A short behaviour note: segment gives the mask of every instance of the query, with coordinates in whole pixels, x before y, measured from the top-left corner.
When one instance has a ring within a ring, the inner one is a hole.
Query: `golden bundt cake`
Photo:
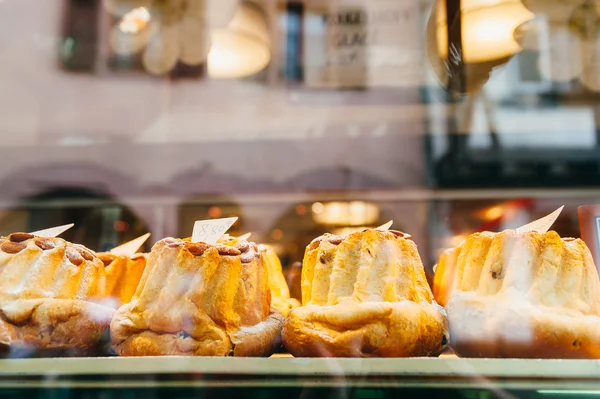
[[[451,345],[454,351],[461,356],[527,358],[600,358],[600,294],[598,274],[589,249],[582,240],[569,238],[563,239],[554,231],[542,234],[534,232],[518,233],[512,229],[499,233],[477,233],[470,236],[457,252],[451,286],[453,292],[446,308],[448,313]]]
[[[110,253],[100,253],[98,256],[105,266],[106,274],[106,294],[115,300],[117,307],[130,301],[135,292],[146,265],[146,259],[147,255],[141,253],[130,256],[117,255]]]
[[[451,296],[456,290],[457,279],[455,279],[456,273],[457,260],[463,247],[464,243],[456,247],[444,250],[440,256],[437,265],[433,268],[435,269],[432,289],[434,297],[437,303],[443,306],[446,306]],[[485,232],[476,234],[487,235],[493,235],[493,233]]]
[[[102,354],[107,341],[110,322],[114,309],[90,301],[105,298],[105,273],[103,264],[92,251],[59,238],[38,237],[25,233],[14,233],[0,240],[0,346],[5,355],[16,357],[54,355],[68,356]]]
[[[280,346],[283,317],[278,311],[270,306],[271,302],[267,271],[255,244],[240,240],[233,246],[193,243],[188,240],[166,238],[155,244],[148,258],[147,265],[132,301],[118,309],[111,324],[111,336],[113,347],[118,354],[125,356],[185,355],[192,356],[269,356]]]
[[[264,262],[267,267],[268,273],[269,285],[271,293],[272,306],[279,310],[285,317],[291,308],[297,307],[301,304],[296,299],[290,298],[290,294],[288,286],[282,271],[282,266],[279,258],[273,248],[267,245],[260,244],[258,248]]]
[[[305,251],[302,274],[302,306],[291,310],[284,324],[283,335],[284,345],[294,356],[379,357],[438,356],[447,346],[447,324],[445,312],[433,299],[416,246],[407,236],[400,232],[369,229],[343,237],[327,234],[314,240]]]

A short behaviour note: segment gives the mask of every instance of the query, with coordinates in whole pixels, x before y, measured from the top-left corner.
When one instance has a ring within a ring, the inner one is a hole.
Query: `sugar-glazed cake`
[[[534,232],[518,233],[512,229],[499,233],[478,233],[470,235],[456,252],[455,262],[447,262],[445,274],[450,297],[447,307],[450,329],[451,346],[460,356],[528,358],[600,358],[600,282],[590,251],[581,239],[561,238],[554,230],[543,234]]]
[[[84,356],[105,354],[110,322],[115,309],[92,302],[105,299],[105,273],[103,264],[92,251],[59,238],[38,237],[27,233],[14,233],[0,239],[0,352],[5,356],[17,357],[26,356]]]
[[[416,246],[409,236],[399,232],[369,229],[346,236],[326,234],[316,239],[306,248],[302,273],[302,306],[291,310],[285,322],[283,332],[284,346],[295,356],[374,357],[438,356],[445,348],[448,341],[447,322],[444,310],[436,304],[426,279],[422,263]]]
[[[111,336],[113,347],[118,354],[125,356],[148,356],[171,355],[198,356],[270,356],[281,344],[281,326],[284,318],[276,309],[272,308],[266,267],[262,261],[256,245],[240,239],[234,246],[194,243],[187,240],[167,238],[155,244],[148,258],[146,268],[131,302],[118,309],[111,325]]]

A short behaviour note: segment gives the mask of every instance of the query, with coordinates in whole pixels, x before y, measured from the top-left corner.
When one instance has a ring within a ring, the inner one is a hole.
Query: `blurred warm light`
[[[257,73],[264,69],[269,63],[271,58],[270,39],[265,18],[261,10],[245,2],[239,8],[234,17],[225,29],[213,29],[211,33],[212,45],[208,57],[208,75],[213,78],[239,78],[249,76]]]
[[[338,235],[345,236],[358,232],[359,232],[372,227],[362,226],[358,226],[360,227],[345,227],[333,229],[331,232],[334,234]]]
[[[296,213],[299,215],[305,215],[307,211],[307,207],[306,206],[301,204],[296,206]]]
[[[114,222],[113,229],[118,232],[123,232],[128,230],[129,229],[129,225],[127,222],[121,220]]]
[[[119,28],[123,33],[132,34],[137,34],[142,30],[146,28],[151,18],[149,10],[145,7],[139,7],[130,11],[123,17],[119,23]]]
[[[492,207],[486,208],[484,209],[480,212],[478,214],[479,217],[487,221],[497,220],[498,219],[502,217],[504,213],[504,208],[501,206],[494,206]]]
[[[312,212],[315,214],[319,214],[323,212],[324,206],[323,204],[319,202],[315,202],[312,206]]]
[[[282,239],[283,237],[283,231],[280,229],[276,229],[272,231],[271,236],[274,240],[278,241]]]
[[[462,0],[462,18],[463,60],[467,63],[485,63],[507,58],[521,51],[521,47],[514,37],[516,27],[534,18],[534,14],[523,5],[520,0]],[[446,59],[448,55],[448,37],[446,19],[446,0],[437,0],[436,10],[437,32],[437,47],[439,55],[442,59]]]
[[[222,211],[220,207],[214,206],[212,207],[210,207],[208,211],[208,214],[211,218],[216,219],[220,218],[222,215]]]
[[[328,225],[346,226],[350,227],[355,226],[371,225],[377,222],[380,214],[378,205],[361,201],[353,201],[351,202],[332,202],[324,204],[318,203],[313,204],[313,219],[318,223]]]

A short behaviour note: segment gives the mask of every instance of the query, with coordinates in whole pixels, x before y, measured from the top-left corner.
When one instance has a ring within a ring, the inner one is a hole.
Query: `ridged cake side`
[[[285,346],[295,356],[360,357],[389,357],[434,356],[439,355],[447,345],[447,323],[444,310],[436,304],[425,278],[423,267],[415,244],[402,233],[392,231],[384,232],[371,229],[344,237],[327,234],[313,241],[305,251],[302,275],[302,306],[291,310],[284,325],[283,336]]]
[[[432,294],[427,283],[422,263],[416,246],[413,241],[397,237],[394,233],[369,230],[360,234],[353,234],[342,240],[338,236],[327,235],[309,245],[306,251],[303,265],[302,288],[303,305],[335,305],[346,301],[363,302],[375,301],[394,302],[405,300],[432,303]]]
[[[469,236],[466,241],[456,247],[445,250],[441,255],[435,269],[433,285],[433,293],[437,302],[443,306],[446,306],[452,295],[456,291],[462,286],[462,278],[466,267],[469,269],[470,279],[477,278],[472,276],[477,276],[484,264],[491,242],[495,236],[495,233],[487,232],[478,232]],[[461,261],[460,256],[463,251],[469,255],[463,256]]]
[[[290,293],[288,285],[283,274],[281,262],[275,251],[270,246],[264,245],[260,245],[259,248],[260,253],[267,268],[269,277],[269,285],[271,292],[272,306],[276,308],[285,316],[291,308],[299,306],[298,301],[290,297]]]
[[[471,235],[461,247],[454,268],[455,273],[448,273],[448,280],[453,277],[454,283],[450,285],[452,291],[475,291],[481,295],[494,295],[503,290],[511,290],[524,296],[527,301],[533,304],[570,308],[586,314],[600,314],[600,294],[598,274],[591,255],[585,243],[579,239],[563,239],[554,231],[541,234],[533,232],[518,234],[513,230],[507,230],[499,234],[479,233]]]
[[[89,301],[105,299],[106,286],[104,266],[92,251],[58,238],[37,237],[26,233],[15,233],[0,239],[0,351],[9,356],[72,355],[90,355],[104,353],[103,342],[107,338],[109,324],[115,310]]]
[[[117,304],[121,305],[129,302],[134,295],[146,265],[146,254],[137,254],[130,257],[126,256],[116,255],[108,253],[100,253],[98,256],[105,266],[106,276],[106,295],[116,300]]]
[[[447,308],[450,322],[452,347],[460,354],[466,356],[507,357],[526,357],[595,358],[600,357],[600,284],[597,271],[590,252],[585,243],[578,239],[562,239],[557,233],[552,231],[542,234],[531,232],[518,234],[513,229],[496,234],[474,234],[467,239],[457,257],[453,287]]]
[[[280,315],[271,312],[267,272],[255,245],[244,241],[237,243],[235,247],[205,244],[173,239],[165,239],[155,244],[135,294],[130,303],[120,308],[114,318],[111,327],[112,344],[120,355],[192,355],[201,356],[252,355],[261,356],[274,349],[281,324]]]

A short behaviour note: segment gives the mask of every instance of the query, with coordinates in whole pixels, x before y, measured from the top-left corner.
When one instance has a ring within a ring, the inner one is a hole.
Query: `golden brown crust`
[[[503,298],[499,301],[495,298],[482,298],[472,292],[458,294],[452,298],[448,307],[452,348],[458,355],[466,357],[506,358],[600,359],[600,318],[596,316],[585,316],[571,312],[561,312],[554,309],[545,308],[541,309],[522,301]]]
[[[59,353],[63,355],[87,355],[98,354],[108,335],[108,329],[114,310],[88,301],[105,299],[105,279],[104,266],[93,252],[82,246],[69,243],[59,238],[37,237],[27,233],[14,233],[0,240],[0,344],[9,356],[33,356]]]
[[[409,301],[392,303],[364,303],[351,305],[321,306],[310,305],[291,310],[284,325],[283,334],[284,345],[294,356],[301,357],[396,357],[437,356],[447,347],[447,324],[444,309],[427,304],[419,304]]]
[[[115,255],[110,253],[100,253],[98,256],[105,266],[107,290],[106,294],[116,300],[119,306],[130,302],[136,290],[146,265],[146,254],[137,254],[132,257]]]
[[[305,253],[302,274],[302,288],[303,306],[291,310],[284,324],[283,337],[285,347],[295,356],[378,357],[422,356],[435,356],[442,352],[447,344],[447,322],[444,310],[436,304],[425,278],[424,270],[415,244],[400,233],[368,230],[343,237],[326,234],[310,243]]]
[[[55,355],[68,356],[89,356],[105,354],[109,352],[109,327],[114,311],[113,309],[84,301],[61,299],[42,299],[38,300],[27,300],[11,302],[0,307],[0,343],[8,348],[6,355],[11,357]]]
[[[271,292],[272,306],[279,310],[285,317],[288,314],[289,310],[300,305],[297,300],[290,298],[289,288],[283,274],[281,262],[275,251],[270,247],[266,245],[260,245],[259,250],[263,260],[268,270],[269,285]]]
[[[281,317],[278,312],[271,312],[267,271],[259,255],[255,243],[230,247],[219,245],[211,245],[168,238],[157,243],[152,250],[145,270],[135,294],[130,303],[118,309],[111,324],[111,339],[116,353],[125,356],[172,355],[207,356],[266,356],[272,354],[280,339]]]
[[[562,239],[553,231],[543,234],[532,232],[518,234],[514,231],[508,230],[501,233],[489,235],[472,235],[463,245],[454,267],[455,273],[451,299],[447,306],[451,335],[451,345],[457,354],[462,356],[540,358],[600,358],[600,284],[595,266],[588,248],[582,240]]]
[[[238,330],[231,333],[230,338],[233,345],[233,356],[242,357],[267,357],[274,353],[282,344],[281,332],[284,320],[283,316],[277,309],[272,307],[269,317],[264,321],[255,326],[243,327]]]

